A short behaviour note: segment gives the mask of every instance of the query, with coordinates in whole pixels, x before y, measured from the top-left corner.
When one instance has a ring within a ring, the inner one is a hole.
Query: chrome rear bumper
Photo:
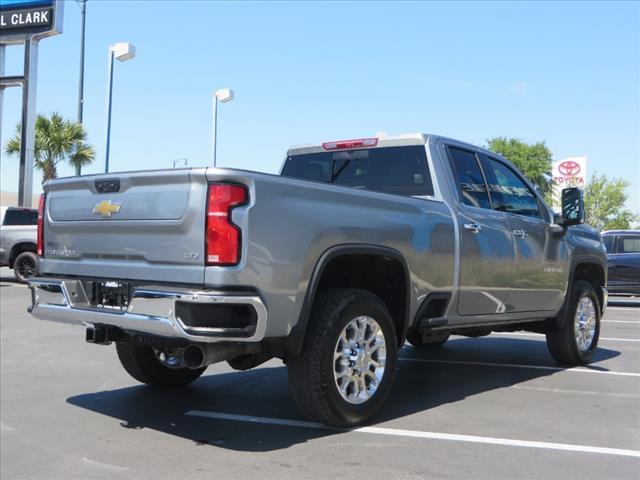
[[[131,299],[126,310],[98,308],[89,304],[81,281],[72,279],[34,278],[28,283],[32,293],[32,305],[28,308],[30,314],[39,319],[79,325],[108,325],[131,331],[152,335],[183,338],[193,342],[201,342],[208,343],[221,341],[258,342],[263,339],[266,329],[267,309],[258,295],[237,294],[208,290],[195,290],[178,287],[153,286],[155,285],[134,287],[131,294]],[[200,304],[218,304],[250,306],[254,309],[257,319],[256,328],[250,337],[231,337],[227,335],[216,335],[215,329],[201,329],[205,334],[190,333],[182,321],[175,316],[175,301]]]

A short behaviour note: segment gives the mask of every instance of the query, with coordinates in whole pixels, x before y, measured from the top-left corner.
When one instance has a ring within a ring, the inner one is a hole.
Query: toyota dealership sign
[[[584,188],[587,181],[587,157],[573,157],[557,161],[552,163],[552,175],[554,184],[553,189],[553,199],[554,207],[559,207],[561,190],[568,187],[575,187]]]

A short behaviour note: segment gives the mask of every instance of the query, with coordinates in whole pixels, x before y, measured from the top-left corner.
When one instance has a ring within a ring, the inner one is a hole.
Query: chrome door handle
[[[528,237],[528,233],[525,230],[521,229],[517,229],[512,231],[513,235],[516,237],[523,239],[527,237]]]
[[[473,233],[477,233],[482,230],[482,226],[476,223],[467,223],[469,224],[464,224],[464,228],[467,230],[469,230]]]

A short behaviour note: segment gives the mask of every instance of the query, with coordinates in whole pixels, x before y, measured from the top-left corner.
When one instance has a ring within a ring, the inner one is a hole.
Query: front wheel
[[[333,289],[321,293],[315,301],[301,354],[288,360],[289,379],[293,395],[299,409],[306,416],[333,426],[350,427],[368,420],[379,410],[390,391],[393,380],[398,349],[396,331],[392,318],[384,302],[370,292],[352,289]]]
[[[598,344],[600,329],[600,311],[599,300],[592,284],[584,281],[577,281],[573,286],[566,304],[560,313],[558,318],[548,320],[546,327],[546,338],[548,349],[555,360],[563,364],[572,365],[587,364],[593,356]],[[562,327],[558,327],[558,320],[561,320]]]

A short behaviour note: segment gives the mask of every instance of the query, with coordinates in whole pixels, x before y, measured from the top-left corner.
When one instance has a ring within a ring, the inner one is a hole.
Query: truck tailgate
[[[44,274],[71,275],[127,279],[165,281],[202,284],[204,277],[204,251],[205,209],[207,183],[204,169],[183,169],[78,177],[57,180],[44,187],[47,193],[44,238],[44,262],[42,270]]]

